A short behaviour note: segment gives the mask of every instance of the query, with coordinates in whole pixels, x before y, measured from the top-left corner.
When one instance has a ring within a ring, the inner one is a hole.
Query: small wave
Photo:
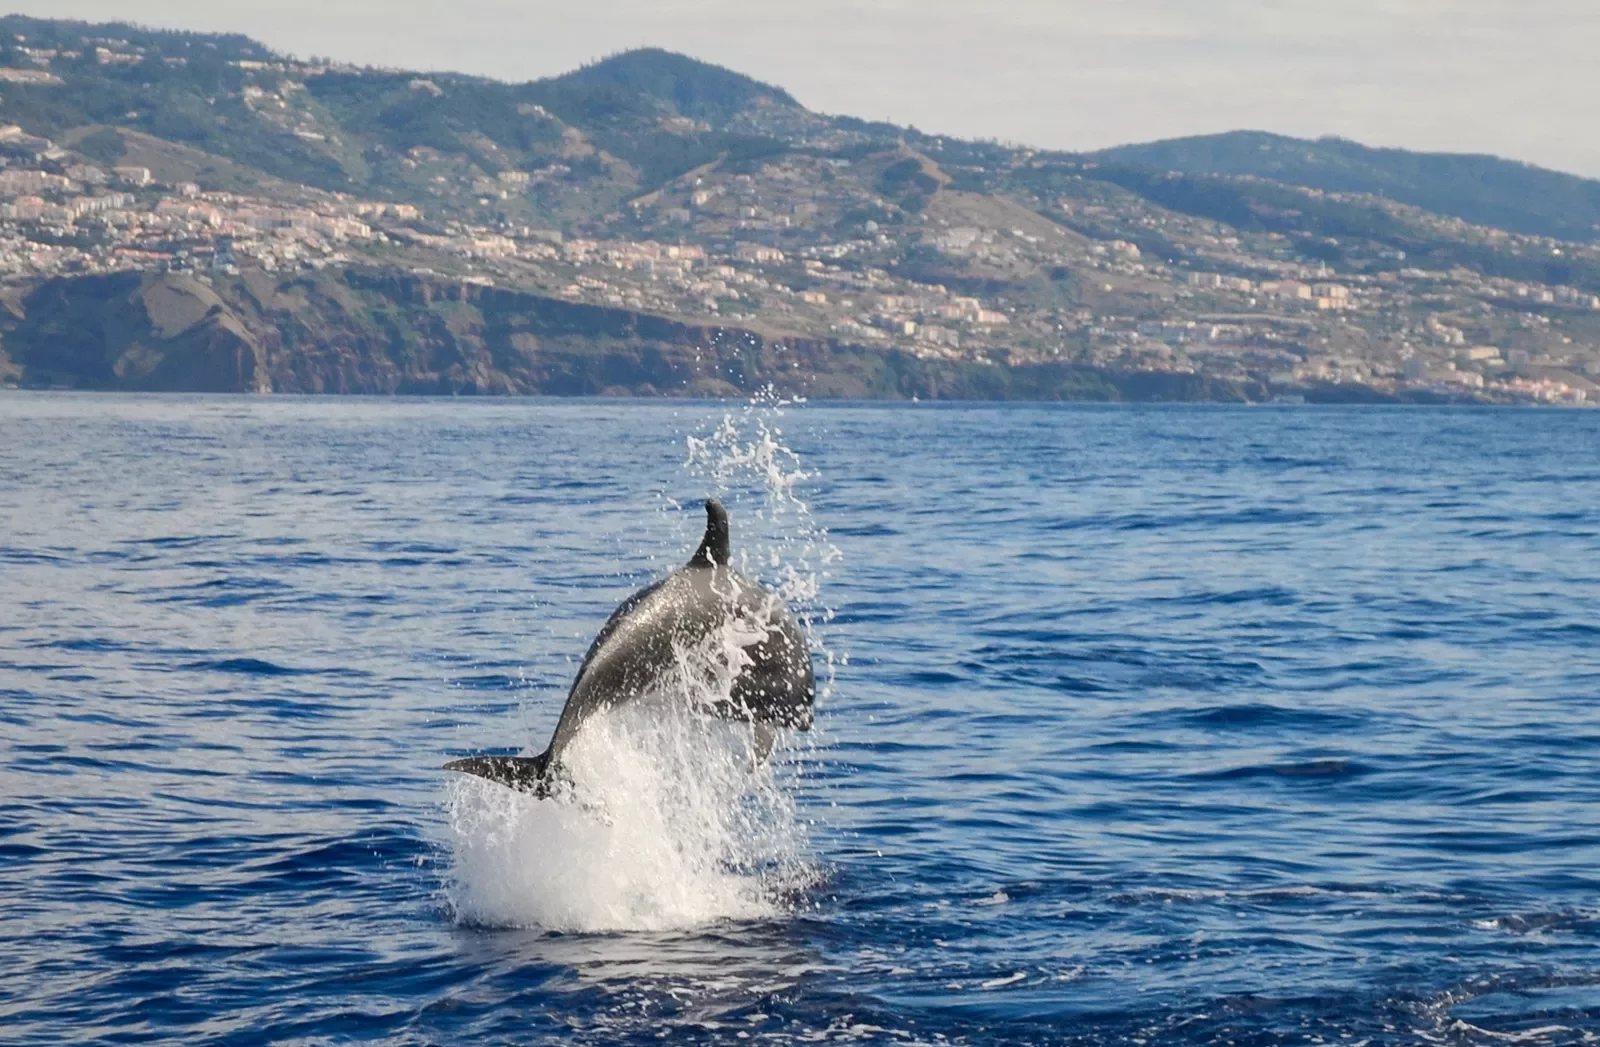
[[[1458,1042],[1493,1044],[1530,1043],[1594,1043],[1593,1033],[1581,1033],[1579,1027],[1592,1029],[1594,1020],[1600,1017],[1600,986],[1589,973],[1565,976],[1535,974],[1530,977],[1511,974],[1452,991],[1427,1007],[1443,1032]]]
[[[1286,779],[1325,782],[1346,781],[1372,773],[1376,769],[1358,761],[1340,758],[1317,759],[1266,764],[1252,764],[1220,771],[1202,773],[1193,777],[1206,780],[1229,781],[1256,779]]]
[[[163,549],[185,549],[209,543],[225,541],[239,537],[230,533],[215,533],[198,535],[157,537],[145,539],[131,539],[122,544],[134,546],[146,546]]]
[[[148,597],[149,602],[157,604],[193,604],[200,607],[219,609],[243,605],[290,590],[291,586],[277,579],[239,575],[231,575],[165,590],[164,595]]]
[[[1294,605],[1300,598],[1294,590],[1278,586],[1263,587],[1232,590],[1203,591],[1152,599],[1151,604],[1169,604],[1177,606],[1195,606],[1200,607],[1258,603],[1273,607],[1285,607]]]
[[[240,575],[222,577],[186,587],[195,590],[235,589],[244,590],[286,588],[286,584],[276,579],[263,577],[254,577]]]
[[[481,673],[456,678],[453,683],[462,689],[494,692],[513,691],[527,687],[527,681],[519,676],[514,676],[503,673]]]
[[[1595,923],[1597,918],[1572,911],[1550,911],[1515,914],[1473,921],[1475,927],[1487,930],[1499,930],[1518,935],[1530,935],[1557,932]]]
[[[73,639],[40,642],[26,645],[34,648],[54,649],[84,653],[110,652],[136,650],[135,645],[107,638],[77,638]]]
[[[427,857],[428,847],[409,826],[380,822],[367,831],[353,837],[320,837],[304,841],[287,853],[277,847],[261,861],[242,866],[243,879],[236,889],[257,894],[274,890],[301,890],[314,886],[329,886],[356,883],[376,865],[415,865]],[[226,854],[225,850],[219,852],[219,859]]]
[[[1348,715],[1306,708],[1288,708],[1267,703],[1241,703],[1213,706],[1181,713],[1176,718],[1177,722],[1191,726],[1204,728],[1317,727],[1358,726],[1357,718]]]
[[[68,562],[69,558],[38,550],[6,546],[0,546],[0,562],[22,565],[61,564]]]
[[[900,531],[885,524],[879,523],[869,523],[856,526],[837,524],[830,529],[830,533],[839,536],[856,538],[889,537],[899,535]]]
[[[269,661],[248,657],[196,661],[180,666],[181,669],[191,671],[210,671],[262,676],[283,676],[302,675],[315,671],[296,669],[279,665]]]

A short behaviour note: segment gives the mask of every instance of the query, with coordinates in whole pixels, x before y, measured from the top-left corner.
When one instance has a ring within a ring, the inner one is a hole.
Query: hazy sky
[[[788,0],[450,0],[13,0],[15,11],[42,16],[134,21],[153,26],[247,33],[278,49],[372,64],[461,71],[519,80],[547,76],[631,46],[658,45],[713,61],[785,87],[812,109],[913,124],[926,131],[1070,149],[1250,127],[1306,136],[1334,133],[1372,144],[1500,154],[1600,178],[1600,0],[874,0]]]

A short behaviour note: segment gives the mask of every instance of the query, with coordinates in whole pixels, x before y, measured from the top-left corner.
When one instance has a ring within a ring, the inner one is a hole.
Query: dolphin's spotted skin
[[[728,514],[719,501],[708,498],[706,535],[687,565],[629,597],[608,619],[585,656],[547,750],[536,757],[476,757],[450,762],[445,768],[481,776],[519,790],[543,793],[560,764],[561,754],[589,715],[607,707],[631,701],[651,693],[675,666],[682,651],[697,649],[717,629],[737,637],[746,660],[734,680],[730,697],[709,708],[714,715],[755,723],[760,748],[770,747],[773,727],[809,728],[813,720],[814,681],[810,650],[798,624],[779,598],[731,568]]]

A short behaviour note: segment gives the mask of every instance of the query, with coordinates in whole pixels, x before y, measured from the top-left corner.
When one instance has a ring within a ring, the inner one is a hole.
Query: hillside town
[[[1281,399],[1312,391],[1358,400],[1369,395],[1579,405],[1600,401],[1600,296],[1587,289],[1492,276],[1460,264],[1443,270],[1409,264],[1403,250],[1374,250],[1369,264],[1341,269],[1308,259],[1279,233],[1242,233],[1081,179],[1005,197],[956,184],[936,163],[937,150],[829,153],[819,145],[752,164],[710,164],[626,200],[596,220],[540,225],[532,201],[583,189],[583,173],[559,162],[528,170],[466,165],[420,146],[399,158],[399,167],[424,180],[431,204],[269,183],[227,191],[135,162],[99,163],[78,149],[12,126],[0,126],[0,288],[20,288],[53,278],[133,271],[180,271],[224,281],[252,268],[278,273],[338,266],[388,267],[641,313],[699,319],[766,332],[995,366],[1063,361],[1107,369],[1201,375],[1262,384]],[[238,59],[235,68],[276,78],[243,91],[243,102],[260,120],[305,142],[331,143],[336,136],[299,97],[306,66]],[[1404,221],[1446,223],[1450,235],[1535,253],[1596,252],[1596,247],[1483,228],[1401,207]],[[27,52],[33,67],[0,69],[0,82],[49,86],[59,53]],[[143,61],[150,56],[102,40],[94,53],[101,65]],[[560,147],[595,164],[610,162],[567,127]],[[1033,154],[1020,150],[1000,176],[1025,186]],[[426,96],[445,89],[418,77],[408,87]],[[554,119],[534,105],[528,119]]]

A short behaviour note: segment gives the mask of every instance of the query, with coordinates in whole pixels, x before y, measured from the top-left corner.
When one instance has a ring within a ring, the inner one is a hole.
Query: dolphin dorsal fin
[[[714,498],[708,498],[705,503],[707,523],[702,541],[687,565],[695,567],[726,566],[730,559],[730,539],[728,514],[721,502]]]

